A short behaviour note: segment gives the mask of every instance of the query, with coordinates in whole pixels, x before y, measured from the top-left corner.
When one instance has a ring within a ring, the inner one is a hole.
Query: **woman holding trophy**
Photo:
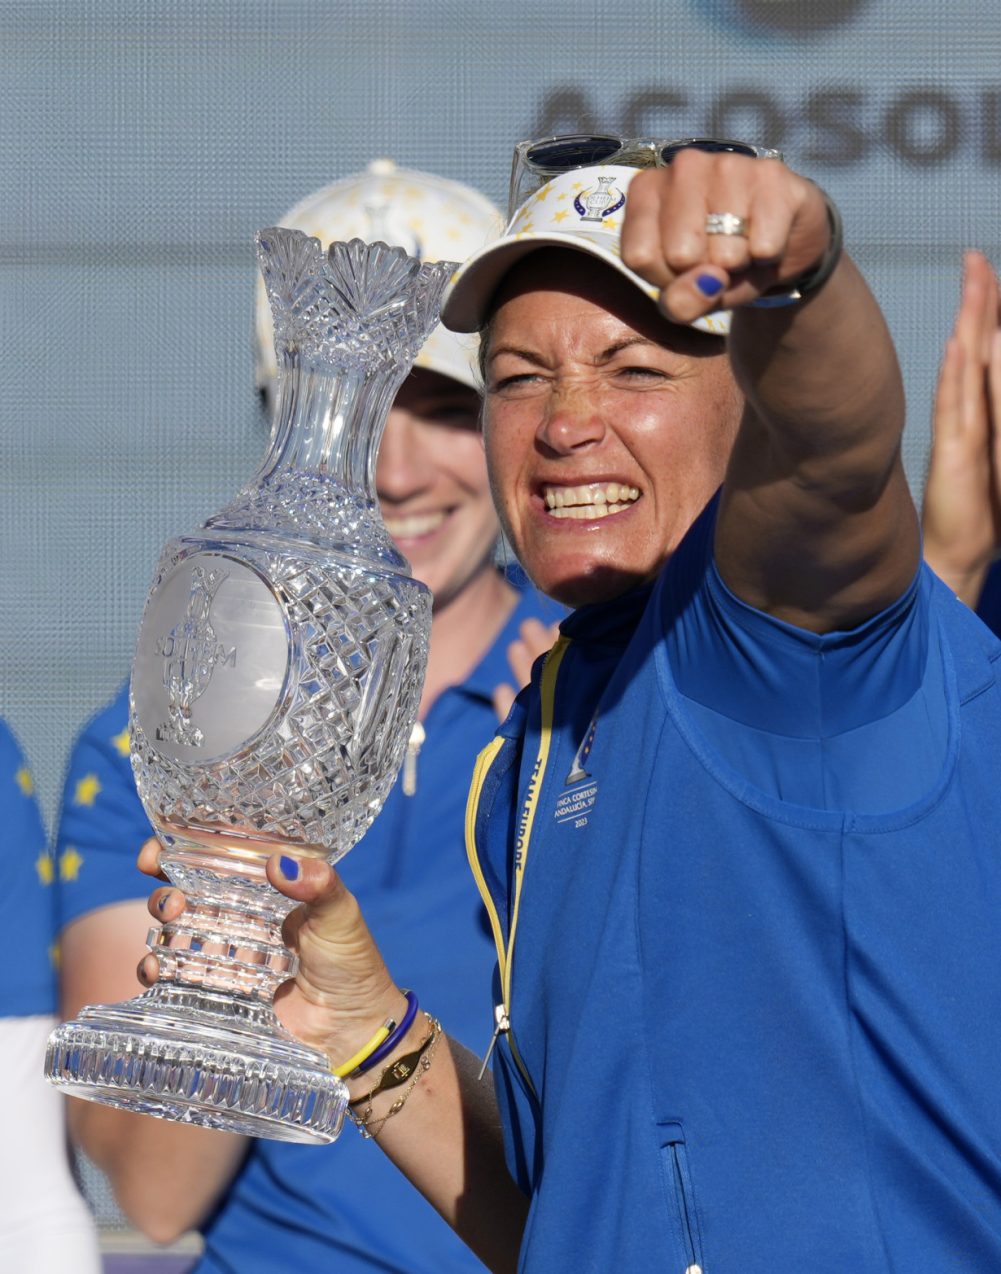
[[[516,153],[513,218],[506,235],[465,264],[445,301],[445,322],[483,335],[486,452],[503,527],[536,586],[577,610],[476,769],[467,818],[467,847],[498,945],[493,1085],[479,1080],[480,1063],[427,1019],[417,1019],[375,1071],[347,1080],[355,1120],[494,1270],[625,1269],[758,1274],[783,1266],[812,1273],[990,1271],[1001,1268],[1001,1118],[993,1075],[1001,1044],[1001,801],[993,762],[1001,745],[998,645],[921,563],[917,520],[899,459],[904,402],[895,353],[875,300],[841,246],[840,217],[822,191],[758,147],[700,139],[677,143],[591,137],[524,143]],[[273,885],[301,903],[284,928],[301,964],[276,1001],[283,1021],[338,1066],[364,1052],[379,1021],[402,1014],[403,991],[382,960],[352,895],[326,863],[275,856],[267,867]],[[184,897],[172,887],[152,895],[153,915],[179,916]],[[155,843],[141,861],[156,871]]]

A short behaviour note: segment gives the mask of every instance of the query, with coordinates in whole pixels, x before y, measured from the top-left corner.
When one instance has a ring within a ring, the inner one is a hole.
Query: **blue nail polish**
[[[703,273],[696,277],[696,284],[699,290],[707,297],[714,297],[723,289],[724,283],[711,274]]]
[[[283,875],[287,880],[292,881],[296,880],[299,875],[299,864],[294,858],[282,855],[280,859],[280,868]]]
[[[168,893],[161,896],[157,903],[158,910],[162,913],[171,894]]]

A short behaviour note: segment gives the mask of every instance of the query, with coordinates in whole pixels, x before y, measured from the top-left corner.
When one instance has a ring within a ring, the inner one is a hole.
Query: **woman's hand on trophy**
[[[274,855],[267,863],[267,878],[279,892],[301,904],[284,919],[283,940],[299,959],[296,976],[280,988],[275,997],[276,1012],[288,1030],[307,1043],[325,1051],[335,1067],[354,1054],[386,1019],[401,1020],[408,1004],[392,979],[353,895],[347,890],[336,871],[322,859],[296,859],[286,855]]]
[[[333,1067],[354,1055],[386,1019],[402,1020],[408,1002],[392,980],[355,899],[333,869],[323,860],[275,854],[266,862],[267,879],[276,890],[301,905],[290,912],[283,923],[282,938],[300,960],[295,977],[281,986],[275,997],[275,1011],[285,1027],[305,1043],[326,1053]],[[178,921],[186,907],[183,891],[168,884],[155,890],[147,903],[151,916],[162,924]],[[159,868],[160,842],[151,839],[143,846],[138,859],[139,869],[159,879],[165,879]],[[143,985],[153,986],[159,974],[158,958],[151,952],[139,963],[138,976]],[[410,1041],[411,1031],[399,1044]]]

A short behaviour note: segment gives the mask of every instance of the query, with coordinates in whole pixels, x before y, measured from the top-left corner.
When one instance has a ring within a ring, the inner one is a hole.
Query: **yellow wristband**
[[[342,1079],[349,1075],[361,1065],[388,1037],[396,1027],[396,1019],[388,1018],[363,1047],[354,1055],[341,1065],[332,1069],[334,1075]]]

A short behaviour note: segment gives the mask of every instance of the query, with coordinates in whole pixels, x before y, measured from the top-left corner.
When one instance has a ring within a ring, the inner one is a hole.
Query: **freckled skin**
[[[526,570],[541,589],[570,606],[610,599],[655,576],[722,480],[743,409],[721,340],[668,323],[633,285],[605,266],[569,251],[536,252],[508,275],[496,299],[488,333],[485,436],[492,488],[503,526]],[[640,498],[627,511],[599,520],[555,519],[545,511],[544,488],[613,481],[639,488]]]

